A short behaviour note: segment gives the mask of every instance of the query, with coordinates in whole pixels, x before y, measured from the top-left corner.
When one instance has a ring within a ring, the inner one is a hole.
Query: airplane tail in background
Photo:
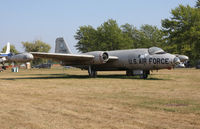
[[[0,58],[3,57],[9,56],[10,54],[10,43],[8,41],[6,51],[5,53],[0,53]]]
[[[66,43],[65,42],[63,38],[64,37],[61,37],[57,38],[55,42],[56,42],[55,47],[55,53],[62,53],[71,54],[72,53],[70,49]]]
[[[9,54],[10,52],[10,43],[8,41],[7,46],[6,53],[4,54]]]

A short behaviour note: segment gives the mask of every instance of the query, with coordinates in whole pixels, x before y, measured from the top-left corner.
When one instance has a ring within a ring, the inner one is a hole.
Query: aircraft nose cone
[[[176,57],[173,59],[173,63],[176,65],[180,64],[181,62],[179,58],[177,57]]]
[[[189,60],[189,57],[184,55],[179,55],[178,58],[179,58],[181,62],[185,62],[185,61]]]

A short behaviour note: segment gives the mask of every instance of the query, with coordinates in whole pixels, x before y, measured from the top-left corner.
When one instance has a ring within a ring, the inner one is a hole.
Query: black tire
[[[143,71],[143,75],[140,76],[141,79],[147,79],[149,74],[150,74],[150,71]]]
[[[96,78],[97,76],[97,71],[94,69],[90,69],[92,70],[88,70],[89,76],[91,78]]]
[[[92,71],[90,77],[92,78],[96,78],[97,76],[97,71],[93,70]]]

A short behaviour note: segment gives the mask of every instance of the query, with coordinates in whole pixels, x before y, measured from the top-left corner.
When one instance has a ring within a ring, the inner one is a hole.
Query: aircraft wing
[[[76,64],[78,63],[79,64],[83,63],[81,62],[86,62],[91,61],[96,57],[92,55],[80,54],[72,54],[56,53],[52,53],[36,52],[31,52],[31,53],[34,57],[35,58],[44,58],[51,59],[59,61],[69,62],[73,64],[73,63]],[[110,61],[118,60],[118,57],[112,56],[110,56],[109,58],[109,62]]]
[[[31,52],[32,55],[36,58],[44,58],[57,60],[64,61],[75,61],[73,60],[80,61],[88,61],[93,59],[94,57],[93,55],[89,55],[77,54],[69,54],[55,53],[51,53],[35,52]]]

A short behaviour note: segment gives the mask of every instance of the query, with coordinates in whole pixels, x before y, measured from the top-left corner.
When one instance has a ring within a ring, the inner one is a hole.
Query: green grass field
[[[37,69],[29,70],[20,70],[19,73],[13,73],[9,70],[0,73],[0,128],[5,129],[91,129],[139,129],[143,128],[152,129],[159,129],[164,128],[169,129],[173,128],[186,129],[200,129],[200,70],[192,69],[184,69],[166,70],[154,71],[147,80],[140,79],[137,77],[126,77],[124,72],[99,72],[97,78],[88,78],[88,72],[77,69],[54,69],[45,69],[41,70]]]

